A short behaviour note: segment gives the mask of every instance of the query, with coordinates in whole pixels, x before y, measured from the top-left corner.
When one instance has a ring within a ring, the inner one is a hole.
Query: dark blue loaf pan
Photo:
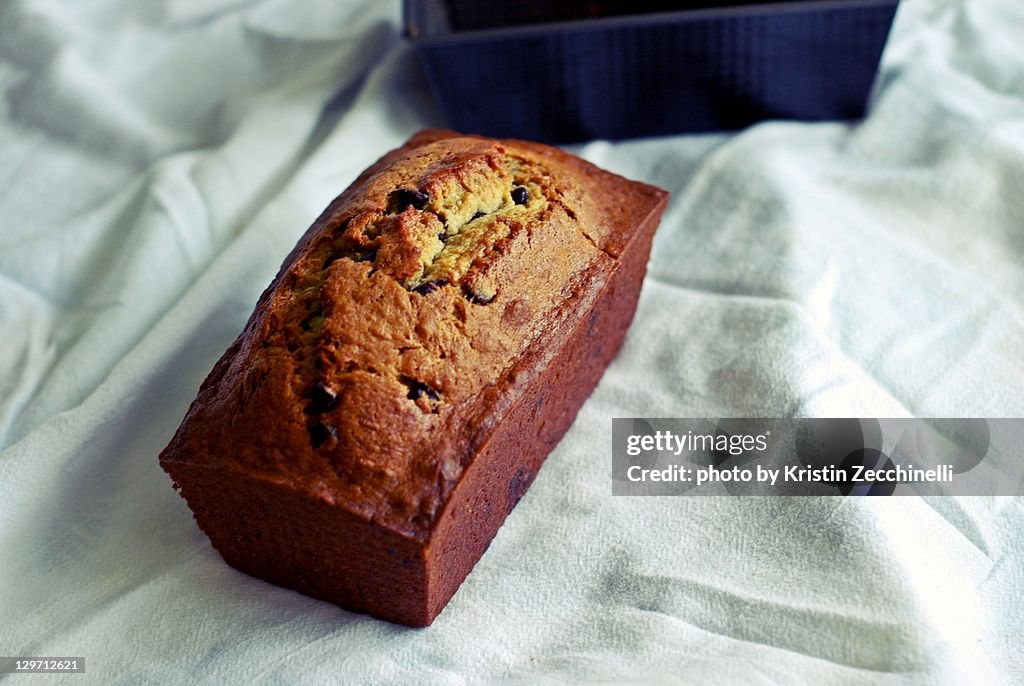
[[[448,125],[459,131],[560,143],[602,138],[614,139],[675,133],[733,130],[767,119],[850,120],[862,117],[899,0],[793,0],[557,22],[522,24],[476,30],[453,30],[444,0],[404,0],[405,34],[414,45]],[[500,16],[501,2],[489,3]]]

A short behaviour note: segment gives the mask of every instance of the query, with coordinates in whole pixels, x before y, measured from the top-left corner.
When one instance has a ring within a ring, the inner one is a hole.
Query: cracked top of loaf
[[[432,130],[421,132],[366,170],[334,201],[300,240],[259,302],[246,327],[211,372],[161,460],[184,461],[216,471],[284,482],[407,536],[425,537],[465,468],[530,379],[554,358],[558,333],[591,308],[636,227],[664,197],[664,191],[613,175],[555,148],[516,141],[499,141]]]

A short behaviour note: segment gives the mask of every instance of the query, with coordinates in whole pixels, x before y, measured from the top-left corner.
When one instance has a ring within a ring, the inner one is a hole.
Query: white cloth
[[[397,3],[275,0],[6,0],[0,8],[0,483],[0,653],[12,656],[86,656],[86,674],[66,677],[71,684],[202,683],[521,683],[612,682],[788,684],[998,684],[1024,681],[1024,510],[1021,499],[612,498],[609,447],[613,416],[1024,416],[1024,5],[1017,0],[906,0],[900,9],[869,118],[858,125],[767,123],[739,133],[578,145],[573,150],[604,167],[672,190],[636,318],[623,351],[473,573],[430,630],[410,630],[345,611],[245,576],[225,565],[198,530],[156,459],[214,361],[233,339],[290,247],[318,212],[368,164],[421,127],[441,124],[411,49],[400,40]]]

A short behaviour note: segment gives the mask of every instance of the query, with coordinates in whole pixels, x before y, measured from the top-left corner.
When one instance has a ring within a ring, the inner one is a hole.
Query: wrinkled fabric
[[[1020,498],[612,498],[610,471],[611,417],[844,416],[1024,416],[1024,6],[1017,0],[906,0],[900,8],[867,119],[856,124],[768,122],[737,133],[584,144],[570,148],[600,166],[672,190],[635,319],[622,352],[470,577],[431,629],[411,630],[352,613],[243,575],[222,563],[156,462],[207,372],[238,332],[289,249],[321,209],[369,164],[421,127],[443,125],[410,47],[401,41],[398,3],[264,0],[71,1],[9,0],[0,6],[0,580],[0,653],[12,656],[85,656],[86,675],[66,675],[68,683],[369,683],[483,683],[1006,684],[1024,681],[1024,509]]]

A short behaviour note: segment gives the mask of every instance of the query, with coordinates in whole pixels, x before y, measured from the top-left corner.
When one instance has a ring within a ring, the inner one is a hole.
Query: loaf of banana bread
[[[663,190],[616,176],[555,148],[425,130],[366,170],[319,217],[287,258],[237,339],[215,365],[160,460],[216,550],[236,569],[350,609],[411,626],[429,625],[459,587],[564,432],[618,350],[633,315],[655,228],[668,197]]]

